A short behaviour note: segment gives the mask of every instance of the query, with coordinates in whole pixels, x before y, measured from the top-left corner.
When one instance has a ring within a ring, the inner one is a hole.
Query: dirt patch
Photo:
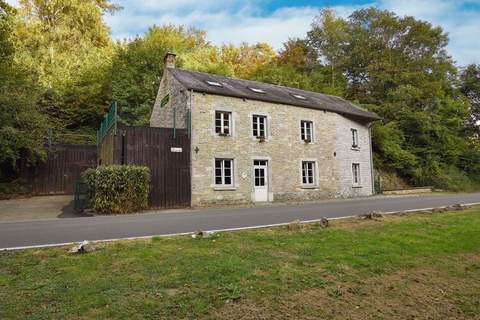
[[[284,295],[277,297],[264,298],[258,301],[253,301],[247,299],[225,305],[208,318],[221,319],[480,319],[480,254],[458,256],[435,269],[427,269],[398,272],[394,274],[364,278],[354,277],[360,280],[345,282],[338,281],[325,287],[298,291],[291,295]]]

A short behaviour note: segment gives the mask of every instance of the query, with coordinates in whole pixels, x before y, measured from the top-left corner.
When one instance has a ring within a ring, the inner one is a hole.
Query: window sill
[[[364,187],[360,185],[359,185],[355,185],[351,187],[355,189],[362,188]]]
[[[266,139],[260,139],[255,136],[252,136],[252,141],[255,141],[259,143],[263,143],[270,142],[268,141],[272,138],[268,137],[264,138]]]
[[[231,186],[214,186],[213,189],[215,191],[233,191],[237,190],[237,187]]]
[[[319,189],[319,186],[317,185],[303,185],[302,184],[301,189]]]
[[[351,147],[351,150],[358,151],[360,151],[360,147]]]

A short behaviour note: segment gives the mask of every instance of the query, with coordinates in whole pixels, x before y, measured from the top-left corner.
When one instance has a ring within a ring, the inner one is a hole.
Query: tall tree
[[[103,21],[103,14],[115,11],[117,7],[111,4],[109,0],[19,0],[19,15],[24,23],[19,23],[15,31],[15,35],[18,40],[19,50],[16,56],[16,61],[21,61],[38,74],[38,80],[43,89],[39,102],[42,109],[49,117],[51,123],[58,132],[74,132],[81,131],[94,132],[91,128],[96,126],[111,96],[103,82],[106,77],[105,73],[113,53],[113,49],[109,34],[109,30]]]
[[[480,65],[471,64],[462,70],[460,74],[461,85],[460,89],[465,96],[469,99],[470,105],[470,115],[468,119],[469,129],[476,133],[477,136],[480,140]]]
[[[20,160],[33,164],[44,158],[43,143],[43,137],[47,131],[46,118],[37,110],[36,101],[38,91],[36,74],[31,72],[28,68],[15,61],[14,57],[16,52],[15,26],[18,21],[15,10],[4,2],[0,0],[0,180],[13,178],[17,165]]]
[[[129,42],[122,42],[117,44],[115,57],[109,70],[111,80],[113,99],[117,101],[120,109],[120,115],[122,122],[128,125],[148,125],[151,111],[163,72],[163,59],[166,53],[170,51],[178,54],[177,65],[182,66],[188,53],[206,45],[205,36],[203,32],[193,28],[188,29],[181,26],[166,25],[161,27],[155,26],[150,28],[143,37],[139,37]]]
[[[307,34],[307,40],[311,48],[316,49],[317,54],[323,61],[325,63],[329,65],[331,70],[331,88],[336,86],[335,80],[338,72],[343,72],[339,68],[341,67],[344,54],[344,47],[348,40],[347,27],[345,21],[341,18],[336,16],[334,11],[329,8],[321,10],[319,15],[314,20],[312,24],[312,29]]]
[[[225,45],[218,47],[207,46],[191,52],[185,59],[185,67],[192,70],[221,74],[228,76],[247,79],[252,77],[256,72],[261,67],[272,62],[276,58],[276,54],[272,47],[266,43],[259,43],[251,45],[244,43],[237,47],[231,44]]]

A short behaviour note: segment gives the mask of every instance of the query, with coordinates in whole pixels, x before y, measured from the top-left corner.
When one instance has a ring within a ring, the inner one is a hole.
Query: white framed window
[[[232,125],[232,114],[231,112],[221,111],[216,111],[215,114],[215,131],[218,135],[227,136],[231,135],[232,129],[231,131]]]
[[[359,130],[351,128],[353,129],[351,129],[352,139],[352,148],[357,148],[359,147],[358,142],[358,131]]]
[[[252,118],[252,133],[254,137],[261,138],[266,138],[267,136],[267,116],[263,115],[253,115]]]
[[[315,161],[302,161],[302,185],[307,186],[316,186],[316,174],[315,169],[316,171],[316,165]]]
[[[308,143],[311,142],[313,142],[313,122],[311,121],[303,120],[300,122],[301,128],[301,140]]]
[[[361,182],[360,175],[360,164],[358,163],[352,163],[352,177],[353,181],[352,181],[354,186],[360,186]]]
[[[226,159],[216,158],[215,161],[215,185],[218,186],[223,186],[227,187],[229,186],[233,186],[233,174],[234,166],[233,159]]]

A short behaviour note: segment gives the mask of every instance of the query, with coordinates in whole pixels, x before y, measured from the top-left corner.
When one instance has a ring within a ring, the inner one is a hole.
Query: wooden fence
[[[27,182],[32,194],[37,195],[62,194],[74,194],[75,188],[75,182],[80,179],[82,173],[89,167],[95,167],[97,156],[97,149],[95,145],[71,145],[61,144],[47,147],[47,157],[46,162],[35,167],[22,169],[23,176]]]
[[[149,198],[149,207],[154,208],[172,208],[189,207],[191,196],[190,161],[190,140],[186,131],[178,128],[175,133],[171,128],[137,127],[119,126],[116,131],[112,128],[107,134],[99,146],[99,156],[98,163],[103,164],[126,164],[147,166],[151,173],[151,188]]]

